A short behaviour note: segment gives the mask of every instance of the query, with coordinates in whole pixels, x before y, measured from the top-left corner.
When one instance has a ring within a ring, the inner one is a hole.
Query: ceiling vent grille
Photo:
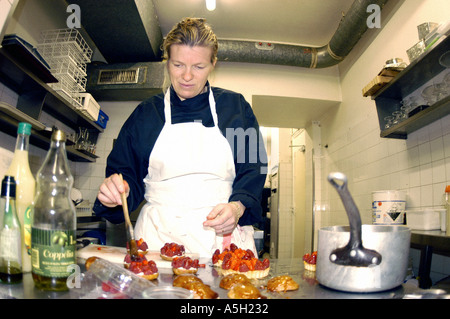
[[[99,75],[97,84],[133,84],[138,83],[139,75],[139,68],[135,68],[131,69],[127,69],[105,70],[101,70]]]

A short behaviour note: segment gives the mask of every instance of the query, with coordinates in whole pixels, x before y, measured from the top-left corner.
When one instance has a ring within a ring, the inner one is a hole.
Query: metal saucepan
[[[328,177],[328,181],[335,187],[342,200],[349,219],[350,226],[335,226],[320,228],[318,236],[318,248],[316,276],[319,283],[327,287],[342,291],[355,292],[374,292],[392,289],[402,284],[406,275],[409,253],[411,232],[408,227],[395,225],[361,225],[360,214],[347,188],[347,177],[341,173],[331,173]]]

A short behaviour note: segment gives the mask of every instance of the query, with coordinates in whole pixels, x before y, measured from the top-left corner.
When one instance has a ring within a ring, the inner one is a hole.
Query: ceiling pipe
[[[367,7],[372,4],[377,5],[381,10],[388,0],[355,0],[349,10],[342,18],[336,31],[328,44],[319,48],[284,44],[229,40],[219,40],[218,61],[258,63],[293,66],[309,68],[326,68],[340,63],[350,52],[368,28],[367,18],[373,13]]]

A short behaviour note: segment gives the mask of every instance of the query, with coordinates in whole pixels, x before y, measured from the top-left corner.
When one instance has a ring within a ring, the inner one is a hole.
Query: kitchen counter
[[[450,236],[446,235],[446,232],[438,230],[411,230],[411,247],[420,250],[421,252],[418,278],[419,276],[419,287],[425,289],[431,287],[432,283],[430,275],[432,256],[434,253],[450,257]]]
[[[301,259],[282,259],[278,260],[271,260],[271,269],[268,278],[258,280],[254,283],[259,287],[264,286],[268,279],[276,275],[289,274],[301,287],[296,291],[281,293],[273,293],[269,292],[264,289],[260,289],[263,294],[270,299],[393,299],[399,299],[417,295],[421,290],[414,285],[407,283],[388,291],[373,293],[349,293],[332,290],[320,285],[315,279],[315,273],[304,270],[303,264]],[[73,288],[66,292],[46,292],[36,289],[30,273],[24,275],[23,282],[19,284],[13,285],[0,284],[0,298],[35,299],[68,299],[89,298],[82,292],[83,280],[81,283],[81,288]],[[211,266],[211,261],[207,261],[206,267],[199,269],[198,276],[215,291],[219,294],[220,299],[227,299],[227,291],[218,286],[222,277],[218,274],[216,269]],[[160,275],[158,279],[152,282],[159,286],[172,286],[173,275],[170,268],[160,269]],[[100,297],[97,293],[88,295],[95,298]],[[80,269],[85,269],[82,264]],[[99,293],[103,292],[98,287]],[[206,262],[201,259],[200,262]]]

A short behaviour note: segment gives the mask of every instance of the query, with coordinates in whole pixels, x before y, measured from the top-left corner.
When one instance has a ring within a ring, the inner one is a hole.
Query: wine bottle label
[[[68,266],[76,263],[76,258],[75,254],[76,246],[75,230],[46,230],[32,227],[31,234],[31,254],[32,272],[38,275],[55,278],[61,278],[68,277],[70,273]]]
[[[15,262],[21,265],[21,247],[20,249],[21,238],[20,229],[6,229],[6,228],[0,231],[0,259],[10,262]]]

